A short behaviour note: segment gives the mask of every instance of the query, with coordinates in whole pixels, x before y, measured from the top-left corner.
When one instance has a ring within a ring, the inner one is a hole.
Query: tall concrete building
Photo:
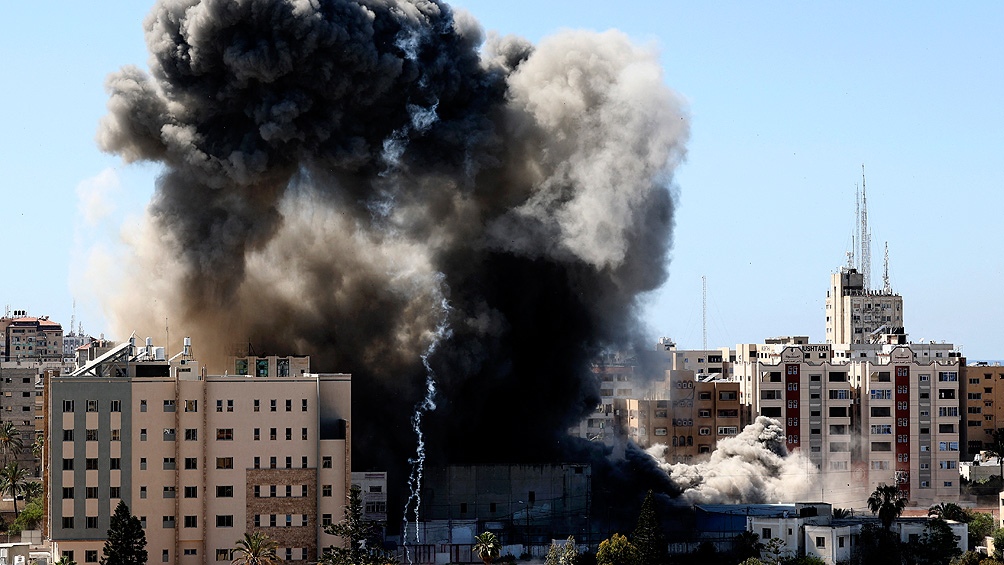
[[[41,317],[28,316],[25,310],[16,310],[0,319],[0,358],[5,361],[30,361],[58,363],[62,361],[63,349],[63,331],[60,324],[51,320],[47,316]]]
[[[973,457],[992,443],[994,431],[1004,425],[1004,367],[1000,363],[976,362],[963,366],[961,380],[965,383],[965,393],[963,405],[963,459],[971,461]]]
[[[170,359],[148,341],[146,347],[125,343],[112,348],[71,374],[48,379],[46,395],[48,523],[46,529],[56,555],[66,555],[80,563],[96,563],[100,557],[111,515],[121,499],[145,527],[150,563],[206,564],[231,561],[235,541],[251,529],[264,532],[279,543],[278,557],[296,563],[316,562],[321,549],[337,541],[323,532],[324,526],[341,518],[350,480],[350,375],[309,373],[309,358],[298,357],[235,358],[232,372],[222,376],[206,375],[188,348]]]
[[[879,483],[896,484],[913,505],[923,506],[959,500],[960,386],[961,357],[951,344],[813,344],[793,343],[743,344],[737,346],[736,376],[744,386],[743,398],[752,405],[752,413],[777,418],[785,428],[788,450],[801,450],[825,474],[824,499],[838,506],[860,506]]]
[[[831,344],[862,344],[877,341],[882,335],[895,334],[904,334],[903,311],[903,301],[901,296],[889,290],[873,290],[865,288],[864,275],[853,268],[844,267],[832,275],[826,299],[826,333],[825,342]]]

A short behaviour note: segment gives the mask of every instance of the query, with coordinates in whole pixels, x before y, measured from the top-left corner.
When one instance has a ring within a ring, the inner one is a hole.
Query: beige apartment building
[[[829,344],[860,344],[871,343],[883,334],[902,334],[904,325],[903,318],[903,298],[889,290],[872,290],[864,288],[864,275],[853,268],[844,267],[838,272],[832,274],[825,305],[826,315],[826,333],[825,342]]]
[[[230,563],[235,542],[247,531],[261,531],[279,543],[278,557],[296,563],[316,562],[320,551],[337,540],[323,532],[323,526],[341,518],[350,480],[350,375],[340,374],[312,374],[307,357],[238,357],[225,375],[206,375],[189,348],[170,359],[148,341],[145,348],[127,342],[113,348],[70,375],[53,377],[47,384],[47,474],[45,479],[49,502],[47,531],[55,556],[65,555],[82,564],[98,562],[111,515],[121,499],[145,527],[150,563],[191,564]]]
[[[752,413],[777,418],[785,429],[789,451],[801,450],[825,474],[821,497],[837,506],[860,507],[878,484],[897,484],[913,506],[923,506],[959,500],[959,380],[961,357],[950,344],[857,344],[841,345],[797,343],[745,344],[738,345],[735,374],[744,387],[743,396],[751,405]]]
[[[965,385],[965,394],[963,406],[963,460],[971,461],[976,454],[993,442],[992,433],[1004,423],[1004,367],[999,363],[978,362],[962,366],[962,378]]]
[[[16,310],[0,319],[0,359],[7,361],[31,361],[61,363],[63,350],[63,331],[61,325],[45,316],[41,317],[28,316],[25,310]]]
[[[697,375],[691,370],[666,370],[668,391],[663,399],[630,399],[618,401],[616,413],[620,416],[620,424],[630,439],[644,449],[660,443],[665,446],[664,461],[671,463],[691,463],[697,458],[711,453],[720,439],[737,435],[748,422],[748,412],[739,401],[740,383],[715,376]]]

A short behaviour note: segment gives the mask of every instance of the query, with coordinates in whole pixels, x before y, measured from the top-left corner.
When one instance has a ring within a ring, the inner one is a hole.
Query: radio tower
[[[892,293],[891,285],[889,275],[889,255],[888,242],[885,242],[884,256],[883,279],[883,293],[887,295],[891,295]]]
[[[862,164],[862,179],[860,201],[860,233],[859,237],[860,247],[860,256],[861,270],[863,277],[863,287],[865,291],[871,290],[870,269],[871,271],[871,235],[868,229],[867,206],[867,201],[865,181],[864,164]]]

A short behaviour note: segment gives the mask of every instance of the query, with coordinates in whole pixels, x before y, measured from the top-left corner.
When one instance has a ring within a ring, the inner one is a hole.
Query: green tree
[[[847,518],[851,516],[851,511],[847,509],[843,508],[833,508],[832,513],[832,518],[837,519],[842,519]]]
[[[8,494],[13,498],[15,518],[18,516],[17,499],[18,495],[22,494],[28,479],[28,471],[20,467],[17,462],[10,462],[0,469],[0,491],[4,494]]]
[[[120,500],[111,518],[106,541],[104,545],[101,565],[146,565],[148,554],[146,550],[147,541],[144,530],[139,519],[131,514],[129,508],[124,502]]]
[[[545,558],[545,565],[574,565],[579,555],[574,536],[569,536],[565,542],[559,545],[557,541],[553,541]]]
[[[994,553],[993,557],[998,560],[1004,560],[1004,528],[999,528],[994,530],[992,535],[994,548]]]
[[[1004,481],[1004,429],[999,428],[994,430],[989,443],[984,445],[984,450],[990,455],[998,458],[999,468],[999,475]]]
[[[750,557],[743,560],[737,565],[765,565],[763,561],[756,557]]]
[[[981,561],[986,557],[984,555],[972,550],[970,550],[958,556],[951,560],[950,565],[980,565]]]
[[[655,506],[653,491],[649,490],[642,504],[635,530],[631,536],[631,542],[639,551],[643,565],[654,565],[665,562],[668,550],[667,542],[661,530]]]
[[[909,561],[917,565],[943,565],[962,553],[957,544],[961,537],[955,535],[945,520],[939,517],[929,519],[917,543],[906,546]]]
[[[781,565],[786,557],[789,557],[790,552],[787,548],[783,539],[775,537],[768,540],[762,553],[761,559],[768,565]]]
[[[19,431],[12,421],[3,421],[0,425],[0,456],[5,464],[9,462],[12,458],[16,459],[17,455],[23,450],[23,443]]]
[[[41,498],[37,497],[27,502],[23,510],[15,520],[10,529],[12,531],[20,532],[24,530],[29,530],[36,529],[43,519],[44,510]]]
[[[31,447],[32,453],[36,458],[41,459],[43,454],[44,446],[44,436],[40,433],[36,435]]]
[[[498,558],[501,552],[501,543],[495,534],[489,531],[486,531],[475,537],[475,542],[472,548],[473,553],[487,565],[490,565],[494,560]]]
[[[75,561],[65,556],[62,556],[55,561],[54,561],[53,565],[77,565]]]
[[[22,491],[26,504],[37,498],[43,494],[43,488],[41,483],[37,481],[26,481],[22,487]]]
[[[325,527],[325,532],[342,538],[345,547],[338,547],[332,546],[326,549],[320,562],[329,565],[384,565],[389,561],[383,551],[379,549],[379,528],[377,523],[363,519],[360,489],[357,485],[353,485],[349,491],[342,521]]]
[[[759,535],[754,532],[748,530],[744,530],[735,536],[733,540],[733,555],[739,562],[751,558],[755,558],[759,559],[765,546],[760,540]]]
[[[233,553],[237,556],[232,560],[233,565],[270,565],[278,562],[276,554],[277,543],[264,533],[255,531],[250,533],[245,532],[243,538],[236,541]]]
[[[950,520],[960,522],[969,523],[970,517],[966,510],[954,503],[940,503],[929,508],[928,517],[938,517],[944,520]]]
[[[988,513],[970,512],[969,531],[969,547],[972,548],[985,545],[985,538],[992,535],[996,528],[996,524],[992,514]]]
[[[637,565],[641,563],[641,555],[637,548],[629,541],[626,536],[614,533],[610,538],[601,542],[596,555],[597,565]]]
[[[889,531],[893,522],[901,515],[906,505],[906,500],[896,485],[887,485],[882,483],[873,492],[866,502],[873,514],[877,513],[885,531]]]
[[[873,524],[866,524],[862,527],[857,548],[857,561],[863,565],[882,565],[897,564],[902,561],[902,549],[898,538],[890,531]]]

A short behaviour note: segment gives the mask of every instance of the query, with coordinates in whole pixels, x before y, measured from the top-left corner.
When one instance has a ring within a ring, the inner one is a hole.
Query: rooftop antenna
[[[883,283],[883,292],[886,294],[892,294],[892,291],[889,276],[889,252],[888,243],[886,240],[884,251]]]
[[[70,326],[70,333],[73,333],[74,329],[76,325],[75,308],[75,298],[72,302],[72,310]]]
[[[707,299],[706,276],[702,276],[702,321],[703,343],[703,350],[707,349]]]
[[[852,236],[851,248],[849,252],[847,252],[849,268],[857,268],[858,266],[855,262],[855,249],[858,243],[858,238],[857,234],[860,233],[860,186],[855,182],[855,227]]]
[[[871,235],[868,228],[866,187],[865,182],[865,167],[862,163],[862,177],[860,207],[860,245],[861,249],[860,253],[861,269],[863,276],[863,288],[866,292],[871,289],[871,281],[870,277],[871,263]]]

